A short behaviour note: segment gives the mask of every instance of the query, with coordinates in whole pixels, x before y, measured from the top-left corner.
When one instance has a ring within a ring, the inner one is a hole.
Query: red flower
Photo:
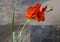
[[[38,3],[34,6],[29,6],[27,10],[25,16],[27,17],[25,18],[32,19],[33,19],[37,21],[44,21],[45,19],[44,13],[47,8],[47,6],[43,7],[42,10],[40,10],[41,4]]]

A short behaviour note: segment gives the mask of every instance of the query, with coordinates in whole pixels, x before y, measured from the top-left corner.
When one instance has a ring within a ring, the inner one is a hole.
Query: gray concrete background
[[[60,25],[28,25],[24,31],[21,37],[22,37],[21,42],[60,42]],[[0,42],[11,42],[12,37],[11,26],[12,25],[2,25],[4,26],[0,26],[1,30],[0,28]],[[16,38],[18,34],[21,29],[22,25],[15,25],[15,30],[14,34],[15,32],[15,36]],[[18,41],[20,42],[20,40]],[[15,42],[16,42],[16,41],[15,40]]]
[[[0,0],[0,42],[11,42],[11,22],[12,22],[12,14],[14,10],[14,8],[16,8],[16,14],[15,14],[15,25],[20,25],[20,24],[24,24],[25,21],[27,20],[25,19],[24,14],[25,14],[27,8],[29,5],[33,5],[36,4],[37,2],[42,3],[43,7],[44,5],[47,5],[49,9],[50,7],[53,7],[53,11],[50,12],[45,12],[45,17],[46,17],[46,20],[43,22],[41,21],[41,22],[38,22],[33,20],[29,23],[29,25],[46,25],[47,26],[47,28],[49,28],[49,26],[48,25],[53,25],[51,28],[52,32],[55,31],[55,28],[56,28],[56,31],[58,31],[58,32],[55,32],[55,34],[52,34],[52,35],[58,35],[56,36],[56,42],[60,42],[59,40],[60,40],[59,38],[60,38],[60,5],[59,5],[60,4],[60,0],[34,0],[32,1],[32,0],[28,0],[26,1],[24,0],[23,1],[21,0],[20,1],[18,0],[17,7],[15,7],[16,2],[15,2],[16,0]],[[26,28],[25,33],[24,32],[22,37],[23,37],[22,40],[23,40],[23,42],[30,42],[31,41],[31,42],[35,42],[36,41],[37,42],[37,40],[39,41],[40,38],[39,37],[41,36],[41,37],[43,37],[42,39],[41,42],[44,42],[44,40],[46,41],[46,40],[48,40],[48,39],[46,39],[44,38],[46,35],[44,35],[44,33],[42,33],[44,31],[43,29],[45,28],[42,29],[36,29],[36,32],[34,31],[34,29],[31,29],[31,28],[35,28],[35,26],[33,27],[30,26],[30,27],[27,27],[28,28],[28,30]],[[18,33],[20,29],[20,27],[19,26],[15,26],[15,28],[16,30],[15,30],[15,33]],[[50,32],[49,31],[50,29],[48,29],[47,30],[45,29],[45,31],[48,31],[48,33],[46,32],[48,36]],[[24,3],[21,5],[21,3]],[[36,34],[36,37],[34,36]],[[32,37],[29,36],[32,35]],[[53,42],[55,39],[53,39]],[[39,34],[42,33],[41,35]],[[49,40],[51,40],[50,38]],[[46,37],[49,38],[49,37]],[[36,39],[33,39],[36,38]],[[58,25],[56,26],[56,25]],[[38,33],[38,32],[40,32]],[[30,33],[32,33],[30,34]],[[54,25],[55,25],[55,26]],[[43,27],[44,27],[44,26]],[[40,28],[40,27],[39,27]],[[41,28],[42,28],[42,27]],[[29,28],[30,28],[30,29]],[[54,29],[53,29],[54,28]],[[40,36],[39,35],[40,35]],[[43,35],[43,36],[42,36]],[[52,36],[51,36],[52,37]],[[38,37],[38,38],[37,38]],[[38,39],[39,38],[39,39]],[[43,41],[42,41],[43,40]],[[48,41],[47,42],[48,42]]]
[[[13,13],[14,8],[16,8],[15,21],[16,24],[23,24],[26,21],[26,18],[24,17],[24,14],[25,14],[26,10],[29,5],[33,5],[36,4],[37,2],[42,3],[42,6],[44,6],[47,5],[49,9],[50,7],[53,7],[53,11],[50,12],[45,12],[45,17],[46,17],[46,20],[44,22],[41,21],[41,22],[37,22],[37,21],[32,20],[29,24],[31,24],[31,25],[50,25],[53,24],[54,25],[54,24],[60,24],[60,5],[59,4],[60,4],[60,0],[33,0],[33,1],[32,0],[29,0],[29,1],[28,0],[27,1],[24,0],[22,1],[22,0],[19,1],[19,0],[17,1],[17,6],[15,7],[16,2],[15,2],[16,0],[0,0],[0,25],[10,24],[12,19],[12,13]],[[7,7],[7,6],[9,6]],[[23,4],[22,3],[23,3]],[[22,5],[21,4],[22,4]]]

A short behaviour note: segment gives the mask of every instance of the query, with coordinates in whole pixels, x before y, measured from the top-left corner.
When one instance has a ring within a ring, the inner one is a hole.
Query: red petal
[[[47,6],[46,6],[42,8],[42,12],[44,12],[47,8]]]

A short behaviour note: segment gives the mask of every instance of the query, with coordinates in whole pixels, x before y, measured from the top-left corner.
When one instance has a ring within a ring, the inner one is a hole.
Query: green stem
[[[18,37],[17,38],[17,42],[20,38],[21,40],[21,37],[22,33],[29,22],[31,20],[27,20],[23,26],[20,32],[19,33]]]
[[[16,41],[15,40],[14,32],[12,32],[12,42]]]
[[[14,42],[14,16],[15,12],[13,13],[12,24],[12,42]]]
[[[14,30],[14,19],[15,11],[16,9],[14,9],[12,21],[12,42],[14,42],[15,38],[14,33],[15,35]],[[17,0],[15,0],[16,4],[15,3],[15,8],[16,8],[17,2]]]

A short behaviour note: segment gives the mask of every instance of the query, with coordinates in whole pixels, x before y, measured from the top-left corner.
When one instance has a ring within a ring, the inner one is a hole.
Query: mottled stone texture
[[[60,25],[28,25],[24,31],[22,35],[22,38],[21,42],[60,42]],[[12,37],[11,30],[11,25],[7,25],[3,26],[0,26],[0,42],[11,42],[11,35]],[[22,25],[15,25],[15,34],[16,38],[19,32],[19,30],[21,30]]]
[[[57,28],[51,25],[48,26],[31,26],[31,37],[30,35],[31,39],[30,37],[31,42],[57,42],[57,38],[55,38],[59,35],[55,35],[58,33],[55,31],[59,31],[55,29]]]
[[[47,8],[53,7],[53,11],[49,12],[45,12],[45,17],[46,17],[44,22],[40,22],[32,21],[28,24],[35,25],[49,25],[54,24],[52,25],[56,24],[60,24],[60,7],[59,3],[60,5],[60,0],[57,1],[57,0],[0,0],[0,25],[6,25],[11,23],[12,19],[12,15],[14,11],[14,9],[16,9],[15,12],[15,24],[24,24],[24,23],[26,20],[25,16],[24,16],[26,11],[28,7],[28,6],[33,5],[34,5],[39,2],[40,3],[42,3],[42,7],[43,6],[47,5],[49,7]],[[15,2],[17,1],[17,3]],[[22,5],[21,6],[21,4],[22,4]]]

